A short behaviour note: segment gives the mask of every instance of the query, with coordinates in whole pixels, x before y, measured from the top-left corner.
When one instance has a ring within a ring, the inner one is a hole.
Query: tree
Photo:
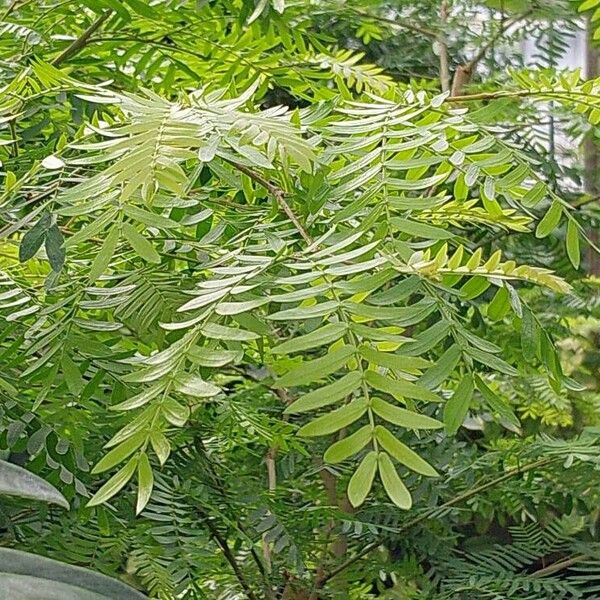
[[[598,540],[593,525],[598,461],[598,382],[587,362],[597,360],[586,327],[597,327],[598,281],[580,278],[582,243],[592,249],[593,203],[580,201],[575,171],[555,146],[534,138],[542,107],[550,106],[550,139],[558,126],[575,139],[600,121],[599,81],[552,69],[522,69],[510,48],[496,61],[495,47],[529,30],[549,38],[547,55],[558,52],[561,34],[549,33],[548,16],[576,25],[574,9],[563,2],[502,6],[469,2],[426,3],[421,20],[412,2],[154,2],[101,0],[73,10],[72,3],[11,2],[4,11],[2,114],[2,343],[3,443],[7,456],[61,488],[71,511],[5,508],[6,544],[118,576],[153,598],[351,598],[540,597],[576,598],[597,579]],[[478,531],[513,536],[510,546],[457,549]],[[393,66],[384,58],[396,31],[416,49]],[[482,37],[465,28],[464,10],[474,18],[483,10],[492,16]],[[555,345],[556,338],[577,339],[580,362],[567,355],[574,346]],[[404,60],[432,81],[414,82]],[[584,297],[590,321],[576,322]]]

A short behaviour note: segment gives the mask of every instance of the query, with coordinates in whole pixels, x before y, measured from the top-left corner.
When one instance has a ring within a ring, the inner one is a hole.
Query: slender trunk
[[[450,76],[448,50],[446,39],[446,35],[448,15],[448,9],[447,0],[442,0],[440,11],[440,16],[441,30],[437,38],[439,56],[440,72],[440,81],[442,93],[450,90]]]
[[[584,177],[585,191],[591,197],[596,198],[600,197],[600,149],[597,142],[594,138],[594,129],[591,129],[586,136],[583,149],[584,153]],[[586,63],[585,70],[587,79],[595,78],[600,76],[600,53],[593,43],[593,28],[588,20],[586,50]],[[593,275],[600,276],[600,255],[590,246],[588,252],[588,272]],[[589,236],[592,242],[597,246],[600,242],[600,228],[593,224]]]

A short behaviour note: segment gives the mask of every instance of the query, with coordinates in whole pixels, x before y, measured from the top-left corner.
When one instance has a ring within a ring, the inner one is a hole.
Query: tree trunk
[[[600,149],[594,135],[593,128],[586,136],[584,143],[584,181],[586,193],[593,197],[596,204],[600,195]],[[593,28],[588,19],[587,33],[585,74],[587,79],[595,78],[600,76],[600,53],[593,43]],[[588,272],[593,275],[600,276],[600,255],[590,246],[588,252]],[[592,242],[597,246],[600,241],[600,231],[597,225],[593,223],[589,236]]]

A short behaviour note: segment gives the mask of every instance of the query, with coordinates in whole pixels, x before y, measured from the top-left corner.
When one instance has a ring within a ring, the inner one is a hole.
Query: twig
[[[583,555],[573,557],[556,562],[549,565],[532,573],[532,577],[542,577],[553,574],[557,572],[561,571],[575,564],[584,560],[589,557]]]
[[[456,96],[460,95],[466,84],[470,81],[474,71],[478,64],[485,55],[506,32],[514,25],[528,17],[534,9],[530,9],[512,19],[505,21],[494,35],[484,44],[480,48],[472,59],[466,63],[458,66],[453,79],[451,92],[451,96]]]
[[[305,241],[310,245],[313,241],[290,207],[285,198],[285,191],[273,184],[258,173],[246,166],[231,160],[225,158],[224,160],[255,181],[269,192],[275,199],[280,207],[285,213]]]
[[[224,536],[222,536],[218,529],[210,519],[208,515],[204,513],[205,521],[208,528],[214,538],[221,549],[226,559],[230,565],[237,579],[249,600],[258,600],[257,596],[256,596],[246,580]]]
[[[460,503],[489,489],[494,487],[515,476],[525,473],[553,462],[557,458],[542,459],[521,467],[517,467],[508,471],[501,476],[485,484],[483,484],[455,497],[439,506],[409,521],[397,531],[397,534],[401,534],[424,521],[437,512]],[[380,545],[379,541],[370,543],[356,554],[332,570],[318,582],[318,587],[323,587],[324,584],[345,570],[361,558],[365,556]]]
[[[385,23],[396,27],[406,29],[426,36],[432,38],[437,38],[438,33],[431,29],[409,22],[403,18],[400,22],[393,19],[377,15],[373,15],[364,11],[358,9],[350,8],[349,11],[354,14],[363,18]]]
[[[53,66],[57,67],[62,63],[71,58],[77,54],[86,47],[89,42],[91,37],[104,23],[112,14],[112,10],[107,10],[98,17],[92,24],[59,55],[50,62]]]

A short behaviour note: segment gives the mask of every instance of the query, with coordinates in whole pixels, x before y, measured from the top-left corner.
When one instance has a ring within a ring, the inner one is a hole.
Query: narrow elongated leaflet
[[[365,380],[369,385],[378,390],[393,395],[396,399],[401,400],[404,398],[408,398],[432,402],[441,402],[440,397],[428,389],[408,381],[392,379],[374,371],[368,370],[365,376]]]
[[[145,452],[141,454],[138,466],[138,472],[137,476],[138,480],[138,493],[136,507],[136,514],[139,514],[145,507],[150,499],[154,484],[154,478],[152,469],[147,455]]]
[[[444,353],[433,365],[430,369],[428,369],[418,381],[420,385],[427,388],[434,389],[447,379],[449,375],[453,372],[460,358],[461,354],[460,347],[456,344],[452,344]]]
[[[66,255],[64,245],[64,239],[62,234],[56,224],[52,224],[46,231],[45,240],[45,248],[47,256],[54,272],[60,272],[64,264]]]
[[[207,323],[200,328],[201,333],[208,338],[213,339],[236,341],[247,341],[257,339],[260,337],[258,334],[240,329],[221,325],[214,323]]]
[[[412,505],[412,498],[407,488],[400,478],[388,454],[381,451],[378,460],[378,468],[380,477],[386,493],[395,505],[404,510],[410,509]]]
[[[473,379],[470,374],[463,377],[453,395],[447,402],[444,408],[444,423],[449,434],[454,434],[462,424],[468,411],[473,392]]]
[[[431,477],[435,477],[439,476],[436,470],[416,453],[407,446],[398,440],[389,430],[382,426],[377,426],[375,430],[376,439],[387,452],[397,460],[412,470],[423,475]]]
[[[276,387],[286,387],[304,385],[314,382],[336,371],[345,365],[355,352],[355,347],[348,345],[341,348],[316,359],[308,361],[304,361],[300,366],[294,368],[274,382]]]
[[[474,359],[478,362],[488,367],[511,376],[517,375],[517,370],[502,359],[488,352],[483,351],[478,348],[469,347],[466,352]]]
[[[89,501],[86,505],[90,507],[104,503],[116,494],[126,485],[133,475],[137,466],[137,457],[133,456],[128,463],[123,467],[104,484]]]
[[[575,269],[579,268],[581,256],[579,242],[579,236],[576,222],[574,218],[570,218],[567,225],[566,246],[568,256]]]
[[[47,229],[50,227],[52,219],[50,214],[48,212],[44,212],[38,221],[23,237],[19,246],[19,261],[24,262],[32,258],[43,244]]]
[[[475,377],[475,384],[491,411],[496,414],[501,418],[505,420],[516,428],[521,426],[519,419],[509,405],[500,398],[496,394],[481,378],[478,374]]]
[[[363,344],[359,348],[360,354],[368,361],[379,366],[387,368],[411,373],[420,374],[421,370],[431,366],[431,362],[419,357],[411,357],[389,352],[381,352]]]
[[[488,306],[487,315],[492,321],[499,321],[505,316],[510,308],[510,295],[508,289],[504,287],[499,288],[494,297]]]
[[[206,398],[214,396],[221,392],[220,388],[204,380],[198,375],[190,374],[176,383],[175,388],[180,392],[193,397],[202,398]]]
[[[370,491],[377,468],[377,452],[371,451],[365,456],[352,476],[349,483],[347,492],[349,501],[355,508],[361,505]]]
[[[393,227],[398,230],[411,236],[436,240],[447,239],[454,237],[453,233],[444,229],[423,223],[412,221],[398,217],[393,217],[391,220]]]
[[[305,320],[328,315],[335,311],[339,306],[337,301],[329,301],[310,306],[301,306],[296,308],[279,311],[268,316],[270,320],[286,321],[289,320]]]
[[[346,323],[331,323],[323,326],[314,331],[304,335],[296,337],[287,341],[277,345],[271,350],[275,354],[289,354],[302,351],[329,344],[336,341],[343,336],[347,329]]]
[[[151,243],[130,224],[125,222],[122,226],[123,233],[135,251],[140,257],[149,262],[156,263],[160,263],[160,256]]]
[[[90,268],[89,275],[90,282],[95,282],[104,272],[108,267],[113,256],[119,239],[119,232],[118,227],[114,226],[110,231],[104,241]]]
[[[373,398],[371,402],[371,406],[377,415],[389,422],[410,429],[438,429],[444,426],[441,422],[428,416],[395,406],[379,398]]]
[[[360,385],[362,377],[360,371],[353,371],[333,383],[314,390],[307,394],[301,397],[288,407],[284,412],[292,414],[305,412],[326,406],[334,403],[350,394]]]
[[[531,362],[535,359],[538,353],[539,342],[537,332],[538,328],[530,309],[524,305],[523,310],[521,324],[521,345],[523,353],[525,359]]]
[[[353,423],[361,417],[367,411],[367,401],[364,399],[357,399],[350,403],[318,418],[305,425],[298,431],[298,435],[306,437],[312,437],[326,435],[339,430]]]
[[[365,425],[354,433],[334,443],[328,448],[323,457],[326,462],[334,464],[342,461],[359,452],[372,439],[373,431],[371,425]]]
[[[243,357],[243,351],[225,350],[218,348],[202,347],[194,346],[187,353],[189,360],[201,366],[210,367],[220,367],[239,360]]]
[[[560,204],[557,200],[554,200],[551,206],[537,226],[535,234],[537,238],[543,238],[549,235],[559,224],[562,214],[562,208]]]

